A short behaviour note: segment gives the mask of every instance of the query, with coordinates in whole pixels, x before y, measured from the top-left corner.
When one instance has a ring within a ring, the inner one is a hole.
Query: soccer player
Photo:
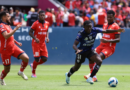
[[[107,34],[109,33],[104,33],[102,38],[101,41],[100,45],[94,50],[99,54],[102,59],[103,60],[107,58],[113,54],[115,50],[116,44],[116,43],[120,42],[120,32],[113,32],[115,33],[111,33]],[[115,12],[111,10],[110,9],[107,13],[107,19],[108,23],[106,23],[103,25],[103,29],[105,30],[108,29],[112,30],[110,29],[117,30],[120,28],[117,23],[114,22],[115,18],[114,15],[115,17]],[[91,74],[95,65],[95,62],[93,61],[89,61],[90,72]],[[96,74],[93,78],[93,81],[97,81],[97,79]],[[91,75],[89,74],[87,75],[85,75],[84,78],[86,79]]]
[[[39,20],[35,21],[31,27],[30,32],[29,30],[29,35],[33,38],[32,42],[32,46],[33,54],[35,59],[33,63],[30,64],[30,66],[32,69],[32,76],[30,77],[36,78],[36,73],[35,73],[37,66],[37,65],[42,64],[47,61],[48,56],[48,52],[46,47],[45,40],[45,38],[48,44],[49,40],[49,36],[48,38],[49,34],[48,32],[49,24],[46,20],[45,22],[45,13],[44,11],[40,11],[39,14]],[[34,35],[33,33],[34,31]]]
[[[15,40],[13,35],[21,26],[22,25],[17,25],[15,29],[13,31],[11,28],[9,24],[10,24],[10,18],[11,18],[9,14],[10,13],[5,12],[1,12],[0,15],[0,17],[2,21],[0,24],[0,50],[2,61],[4,66],[4,70],[1,72],[0,79],[1,85],[6,85],[6,82],[5,84],[4,79],[9,72],[10,72],[11,62],[11,56],[13,56],[19,59],[22,59],[21,67],[18,73],[18,75],[22,77],[23,79],[28,80],[28,78],[23,72],[26,67],[28,64],[29,58],[27,54],[25,53],[23,53],[25,52],[16,45],[22,46],[23,45]]]
[[[74,50],[76,51],[76,55],[75,64],[70,70],[70,71],[65,74],[66,78],[66,83],[69,84],[70,82],[70,77],[73,73],[79,69],[81,65],[85,60],[85,58],[87,58],[91,61],[96,62],[96,64],[90,76],[87,80],[87,83],[88,81],[91,85],[92,84],[94,83],[92,79],[93,77],[98,71],[102,63],[102,59],[101,58],[93,49],[94,43],[97,33],[109,33],[116,32],[120,32],[124,31],[124,29],[112,30],[102,30],[98,28],[93,27],[92,29],[92,25],[91,21],[85,21],[83,26],[84,26],[83,30],[79,31],[79,32],[75,41],[73,45]],[[80,45],[78,49],[77,46],[79,44],[80,42]]]

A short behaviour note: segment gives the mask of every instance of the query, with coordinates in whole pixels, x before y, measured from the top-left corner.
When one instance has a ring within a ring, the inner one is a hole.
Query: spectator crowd
[[[48,8],[45,10],[46,18],[45,20],[49,22],[50,24],[50,26],[55,27],[57,26],[62,27],[81,27],[86,20],[90,20],[92,21],[94,26],[101,27],[102,27],[105,22],[107,22],[107,17],[106,12],[109,10],[113,10],[115,13],[115,22],[117,22],[118,23],[120,27],[130,28],[130,0],[57,0],[59,1],[66,7],[63,11],[60,6],[56,12],[56,10],[52,8]],[[21,24],[24,26],[31,26],[37,19],[38,21],[38,14],[41,9],[40,8],[36,9],[32,7],[28,13],[26,14],[25,10],[21,11],[19,8],[15,8],[15,12],[11,6],[8,10],[6,7],[2,6],[1,7],[0,12],[4,11],[8,11],[10,13],[11,19],[11,25],[13,26],[17,26],[15,25]]]

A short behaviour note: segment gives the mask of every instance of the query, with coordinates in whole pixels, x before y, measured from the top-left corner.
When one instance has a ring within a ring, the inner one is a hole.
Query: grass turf
[[[45,90],[130,90],[130,71],[129,69],[130,65],[102,65],[102,66],[99,71],[97,75],[98,79],[98,82],[96,82],[92,85],[91,85],[88,83],[86,81],[83,77],[84,75],[89,73],[89,70],[88,65],[82,65],[78,72],[74,73],[74,75],[72,75],[71,80],[69,85],[66,84],[65,79],[65,72],[68,72],[69,70],[73,65],[42,65],[38,66],[37,71],[37,78],[31,78],[31,68],[28,66],[25,71],[24,73],[28,76],[29,80],[27,81],[23,80],[22,78],[17,75],[18,70],[19,72],[20,65],[13,65],[11,66],[11,70],[10,72],[5,79],[4,79],[7,85],[5,86],[1,86],[0,84],[0,90],[42,90],[40,89]],[[119,82],[117,86],[118,87],[113,88],[108,86],[108,79],[111,77],[115,77],[117,78]],[[0,71],[4,70],[3,69],[3,67],[1,64],[0,66]]]

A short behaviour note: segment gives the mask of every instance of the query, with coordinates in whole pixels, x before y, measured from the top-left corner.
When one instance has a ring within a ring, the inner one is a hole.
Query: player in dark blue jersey
[[[101,58],[94,50],[94,43],[97,33],[107,33],[120,32],[124,32],[124,29],[112,30],[104,30],[97,28],[93,27],[92,29],[92,25],[91,21],[85,21],[84,24],[84,28],[80,31],[79,32],[75,41],[73,45],[73,48],[76,52],[76,57],[75,64],[70,70],[70,71],[65,74],[66,76],[66,83],[69,84],[70,82],[70,77],[76,70],[77,72],[83,62],[85,61],[85,58],[87,58],[92,61],[96,62],[96,64],[93,71],[90,76],[87,80],[87,83],[88,81],[91,85],[92,84],[94,83],[92,79],[92,78],[98,71],[102,63],[102,59]],[[77,49],[77,46],[80,42],[80,45]]]

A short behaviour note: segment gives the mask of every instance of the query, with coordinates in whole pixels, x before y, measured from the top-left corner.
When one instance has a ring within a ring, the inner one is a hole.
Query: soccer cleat
[[[66,83],[69,84],[70,82],[70,77],[68,77],[68,72],[65,73],[66,79]]]
[[[18,75],[22,77],[24,80],[28,80],[28,77],[22,72],[18,72]]]
[[[93,83],[92,77],[89,77],[86,81],[91,84],[94,84],[94,81]]]
[[[90,72],[88,75],[84,75],[84,78],[87,79],[90,77]]]
[[[92,81],[93,80],[95,82],[97,82],[98,81],[96,77],[93,77]]]
[[[6,85],[5,81],[2,79],[0,79],[1,85]]]
[[[87,80],[90,76],[90,72],[88,75],[84,75],[84,78]],[[98,81],[96,76],[94,76],[92,80],[95,82],[97,82]]]
[[[33,75],[30,77],[35,78],[37,77],[36,74],[31,74]]]

